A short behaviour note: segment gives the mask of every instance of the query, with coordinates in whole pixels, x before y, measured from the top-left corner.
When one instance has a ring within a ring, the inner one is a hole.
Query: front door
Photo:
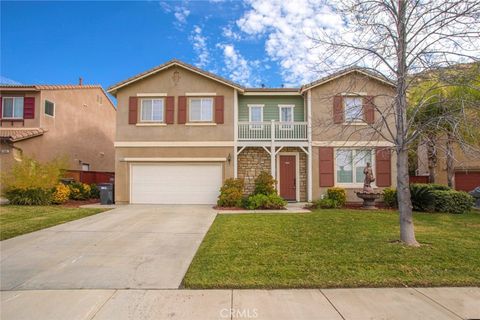
[[[280,196],[284,198],[285,200],[294,201],[296,200],[296,155],[280,155],[279,161],[280,163]]]

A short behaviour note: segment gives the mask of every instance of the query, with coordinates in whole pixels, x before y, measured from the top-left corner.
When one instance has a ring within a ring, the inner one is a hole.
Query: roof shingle
[[[7,140],[10,142],[15,142],[31,138],[42,135],[48,130],[41,128],[7,128],[9,129],[4,128],[0,128],[0,139],[3,140]]]

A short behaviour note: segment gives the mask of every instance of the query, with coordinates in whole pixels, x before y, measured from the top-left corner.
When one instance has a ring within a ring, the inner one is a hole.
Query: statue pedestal
[[[376,200],[381,197],[382,194],[381,193],[369,192],[361,191],[363,192],[355,192],[357,196],[358,197],[362,199],[363,199],[363,204],[362,208],[365,209],[377,209],[377,207],[375,205],[375,200]]]

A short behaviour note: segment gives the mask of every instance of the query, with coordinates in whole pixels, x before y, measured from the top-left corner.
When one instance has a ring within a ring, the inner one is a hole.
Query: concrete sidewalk
[[[32,319],[46,319],[50,320],[63,319],[114,319],[118,320],[127,319],[221,319],[326,319],[375,319],[404,320],[429,319],[433,320],[452,319],[480,319],[480,288],[392,288],[370,289],[246,290],[45,290],[1,291],[1,312],[0,316],[1,320]]]

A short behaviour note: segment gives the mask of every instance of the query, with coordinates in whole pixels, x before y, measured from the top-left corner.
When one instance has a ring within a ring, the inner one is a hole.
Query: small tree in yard
[[[390,110],[382,110],[382,116],[367,128],[393,144],[397,157],[397,182],[400,229],[400,238],[406,245],[417,246],[414,229],[408,171],[408,149],[424,131],[425,127],[415,127],[414,117],[407,117],[407,95],[410,85],[429,70],[441,71],[456,63],[477,61],[480,56],[480,2],[476,0],[447,0],[443,1],[429,0],[361,0],[355,1],[343,0],[331,6],[342,17],[343,25],[341,29],[321,29],[310,32],[311,37],[320,48],[319,67],[324,70],[356,65],[373,69],[379,76],[392,81],[396,87]],[[471,127],[467,111],[462,107],[459,112],[450,113],[450,123],[462,124],[459,128]],[[411,111],[412,116],[428,107],[427,96],[417,102]],[[387,120],[388,116],[395,118],[393,127]],[[469,142],[459,135],[462,142]]]

